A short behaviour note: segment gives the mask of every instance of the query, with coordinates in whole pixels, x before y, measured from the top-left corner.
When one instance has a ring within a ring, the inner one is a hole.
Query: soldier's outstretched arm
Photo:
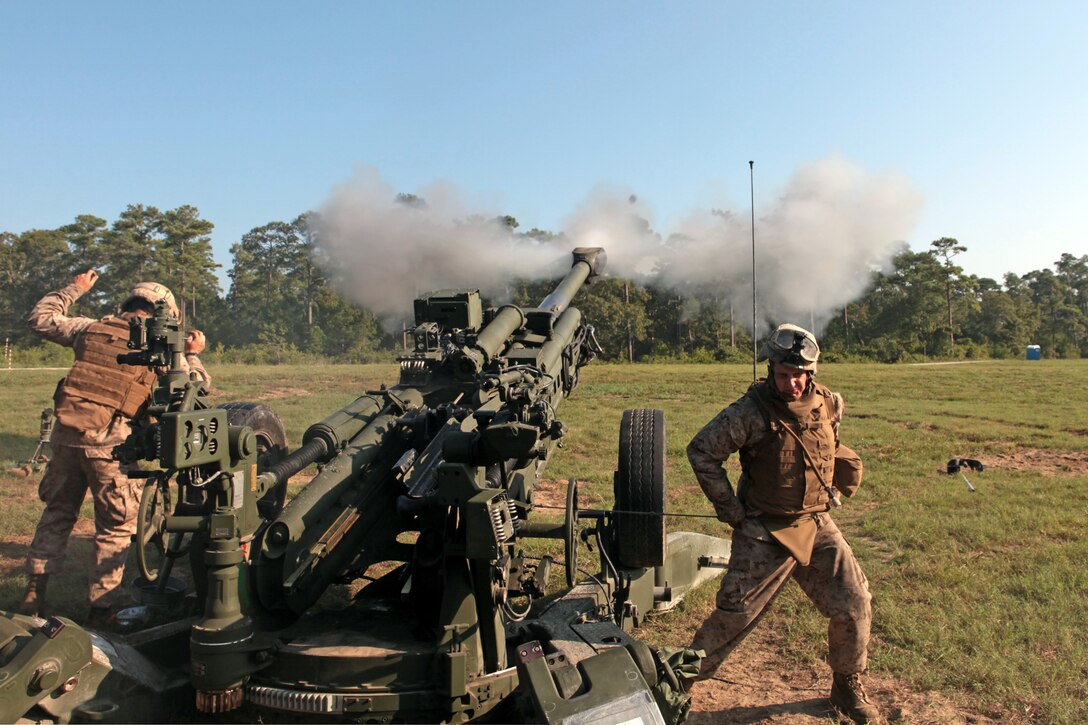
[[[47,294],[35,304],[27,318],[27,327],[47,340],[69,347],[73,346],[76,336],[96,320],[84,317],[68,317],[67,313],[73,303],[93,287],[99,275],[93,270],[88,270],[76,276],[70,284],[58,291]]]

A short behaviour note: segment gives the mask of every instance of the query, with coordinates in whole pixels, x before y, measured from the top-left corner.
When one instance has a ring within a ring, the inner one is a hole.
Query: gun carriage
[[[599,352],[592,330],[572,302],[579,289],[604,269],[604,249],[578,248],[565,278],[532,310],[510,305],[484,310],[478,289],[441,290],[416,299],[412,350],[401,357],[399,383],[366,393],[307,429],[300,447],[288,455],[283,425],[268,407],[243,403],[208,407],[201,383],[179,371],[185,333],[165,310],[133,324],[128,362],[163,369],[144,423],[115,454],[124,461],[154,461],[141,500],[137,538],[140,596],[150,607],[177,602],[185,584],[172,574],[176,560],[188,556],[197,593],[191,614],[158,626],[122,633],[89,633],[65,618],[33,619],[8,614],[0,665],[0,715],[128,721],[202,717],[286,717],[373,722],[464,722],[492,715],[544,722],[677,722],[687,709],[677,673],[698,663],[691,651],[654,651],[630,633],[649,613],[670,609],[695,583],[722,572],[729,544],[717,538],[665,531],[665,431],[662,411],[633,409],[622,417],[614,510],[579,510],[577,481],[569,482],[563,523],[533,521],[534,487],[567,432],[556,411],[578,385],[579,372]],[[563,584],[557,591],[553,556],[527,556],[522,548],[535,539],[559,539],[563,549]],[[330,608],[319,602],[332,585],[365,581],[348,606]],[[319,472],[287,503],[287,480],[312,464]],[[582,572],[577,558],[580,541],[597,552],[597,572]],[[43,655],[60,635],[72,639],[67,656]]]

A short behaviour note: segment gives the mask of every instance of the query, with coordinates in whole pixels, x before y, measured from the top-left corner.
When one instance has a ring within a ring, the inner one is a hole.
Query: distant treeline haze
[[[390,359],[403,345],[402,330],[382,330],[374,314],[344,301],[332,286],[309,212],[289,222],[271,222],[251,230],[230,248],[230,291],[221,290],[211,247],[212,224],[190,205],[167,211],[132,204],[113,222],[85,214],[59,229],[0,234],[0,333],[17,365],[64,362],[65,350],[42,344],[25,326],[25,316],[38,298],[69,283],[74,274],[93,266],[102,276],[92,291],[81,299],[72,313],[96,317],[112,312],[135,281],[161,281],[174,291],[189,326],[203,328],[209,340],[208,361],[280,362],[319,358],[338,361],[365,362]],[[952,238],[941,238],[927,252],[900,251],[890,273],[874,271],[866,293],[842,309],[820,334],[825,359],[893,362],[929,358],[1021,357],[1030,343],[1040,345],[1044,357],[1074,358],[1088,356],[1088,255],[1063,254],[1052,266],[1023,274],[1007,273],[1001,282],[966,273],[953,259],[967,249]],[[746,361],[751,357],[751,305],[731,308],[726,290],[706,288],[679,297],[674,291],[628,280],[605,277],[581,292],[576,304],[593,325],[608,360]],[[533,306],[555,283],[512,280],[509,291],[513,303]],[[555,236],[535,229],[523,237]],[[502,216],[501,221],[516,229],[517,220]]]

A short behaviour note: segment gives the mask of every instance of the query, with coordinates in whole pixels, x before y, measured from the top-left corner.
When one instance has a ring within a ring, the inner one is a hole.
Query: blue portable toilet
[[[1028,345],[1026,349],[1026,360],[1041,360],[1041,347],[1038,345]]]

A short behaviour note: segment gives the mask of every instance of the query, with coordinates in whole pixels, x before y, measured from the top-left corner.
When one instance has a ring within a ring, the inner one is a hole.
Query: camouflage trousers
[[[132,538],[136,530],[140,486],[138,481],[128,479],[117,462],[110,459],[105,451],[53,444],[51,459],[39,486],[39,497],[47,505],[37,526],[25,567],[29,575],[58,573],[62,568],[69,539],[87,492],[90,488],[94,506],[95,535],[94,540],[94,562],[89,572],[88,601],[91,606],[108,606],[121,582]]]
[[[866,578],[841,532],[826,513],[817,516],[819,526],[810,563],[803,567],[754,520],[746,520],[733,532],[729,565],[716,598],[716,608],[695,634],[692,648],[706,651],[698,679],[706,679],[714,675],[720,665],[754,627],[786,583],[792,577],[824,616],[828,618],[828,662],[834,673],[851,674],[865,671],[871,620],[871,599]]]

